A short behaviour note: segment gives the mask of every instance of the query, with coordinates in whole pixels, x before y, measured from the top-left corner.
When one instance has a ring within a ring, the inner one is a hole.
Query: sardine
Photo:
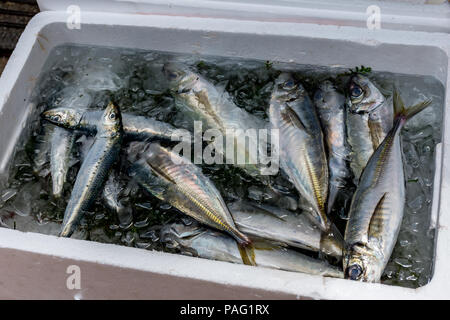
[[[386,136],[392,127],[393,123],[393,110],[392,99],[386,99],[377,87],[366,77],[360,74],[354,74],[350,79],[348,88],[349,92],[349,111],[347,114],[347,125],[348,141],[352,149],[352,157],[351,166],[354,176],[356,186],[361,174],[370,157]]]
[[[72,192],[71,197],[65,211],[62,229],[60,236],[69,237],[75,230],[79,221],[82,217],[83,213],[89,209],[101,191],[110,169],[118,157],[123,136],[122,122],[119,108],[110,102],[105,110],[101,121],[98,126],[94,143],[85,158],[78,173]]]
[[[52,178],[53,195],[58,199],[62,194],[65,181],[66,183],[67,174],[71,164],[72,156],[71,158],[72,152],[76,138],[75,134],[63,128],[54,128],[50,142],[51,146],[50,167]],[[74,87],[66,87],[57,94],[57,104],[61,104],[65,105],[70,109],[79,110],[86,109],[90,104],[92,100],[91,96],[82,88]]]
[[[320,123],[315,110],[307,93],[301,84],[295,82],[291,75],[287,73],[283,73],[276,79],[270,103],[270,121],[273,129],[279,129],[279,148],[280,164],[299,192],[310,204],[313,210],[307,212],[312,213],[314,220],[322,230],[327,231],[331,224],[326,214],[326,204],[328,193],[328,167]]]
[[[346,277],[355,280],[371,282],[378,282],[394,248],[403,216],[405,197],[405,185],[400,138],[400,131],[406,121],[431,104],[431,99],[406,109],[398,93],[394,91],[394,105],[396,113],[395,122],[393,127],[369,160],[363,172],[358,186],[352,200],[345,235],[345,247],[343,265]]]
[[[161,240],[175,247],[179,247],[181,251],[197,257],[234,263],[242,264],[243,260],[239,249],[236,243],[230,238],[220,233],[208,229],[193,225],[187,226],[178,223],[164,226],[161,232]],[[312,274],[332,277],[343,278],[343,272],[337,268],[333,267],[324,261],[312,258],[290,249],[273,245],[269,243],[260,243],[261,249],[255,248],[253,250],[256,266],[268,268]]]
[[[228,137],[233,139],[235,155],[225,154],[226,158],[233,160],[233,164],[237,164],[253,176],[261,174],[265,174],[265,164],[260,162],[261,158],[260,155],[265,154],[263,148],[267,148],[267,139],[264,135],[258,136],[260,129],[267,129],[268,125],[267,121],[259,118],[236,106],[227,92],[220,91],[209,81],[200,75],[192,71],[188,68],[174,63],[165,64],[163,71],[167,78],[172,91],[176,99],[182,107],[181,110],[195,115],[196,118],[203,121],[209,129],[216,129],[226,138],[229,144]],[[255,130],[256,135],[248,134],[246,140],[245,135],[248,129]]]
[[[118,174],[115,170],[111,170],[110,174],[104,186],[102,194],[105,206],[116,214],[118,218],[120,226],[125,229],[129,227],[133,221],[132,209],[130,207],[126,207],[123,203],[119,198],[124,188],[120,184]],[[81,143],[80,149],[80,161],[83,162],[92,147],[93,143],[95,142],[95,138],[88,136],[83,136],[77,140],[77,143]]]
[[[304,214],[300,214],[275,207],[242,201],[238,201],[227,205],[239,230],[250,236],[257,237],[284,243],[290,246],[322,253],[333,256],[339,259],[342,257],[343,245],[343,237],[339,232],[335,233],[323,233],[316,225],[312,223],[311,219]]]
[[[351,176],[348,167],[348,163],[351,151],[347,143],[345,120],[345,97],[337,92],[333,84],[329,81],[324,81],[316,92],[314,97],[314,101],[322,126],[328,153],[329,183],[329,191],[327,208],[329,213],[333,207],[337,194],[346,187],[346,180]]]
[[[47,110],[41,116],[48,121],[54,124],[69,129],[76,130],[95,135],[98,123],[102,120],[103,111],[94,109],[84,110],[61,107]],[[176,128],[167,123],[161,122],[151,118],[124,113],[122,116],[123,127],[125,138],[133,140],[146,140],[156,138],[170,140],[172,137],[175,138]]]
[[[250,242],[246,235],[240,232],[236,227],[229,211],[219,192],[210,179],[203,174],[200,168],[195,165],[187,159],[169,150],[162,147],[157,143],[151,143],[143,158],[136,162],[130,169],[130,175],[136,178],[137,182],[146,190],[161,200],[165,201],[182,212],[190,216],[200,222],[217,229],[227,232],[231,235],[241,244],[245,245]]]

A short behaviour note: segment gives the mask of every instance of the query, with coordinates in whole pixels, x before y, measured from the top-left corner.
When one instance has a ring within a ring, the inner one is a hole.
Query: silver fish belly
[[[348,161],[350,158],[350,150],[347,144],[347,139],[345,121],[345,99],[343,95],[339,94],[333,84],[328,81],[324,81],[319,87],[314,96],[314,102],[319,115],[327,147],[328,153],[329,179],[328,212],[333,208],[334,202],[338,193],[346,187],[346,180],[351,176],[348,168]]]
[[[343,245],[343,239],[340,234],[330,235],[321,231],[318,226],[312,223],[311,219],[304,214],[300,214],[275,207],[242,201],[238,201],[227,205],[239,230],[250,236],[257,237],[284,243],[293,247],[305,249],[330,255],[340,259],[342,257]]]
[[[79,221],[82,217],[83,213],[89,209],[101,191],[109,171],[119,154],[123,135],[119,109],[115,105],[109,104],[104,113],[102,122],[99,125],[98,131],[93,144],[82,164],[72,191],[71,197],[65,211],[62,229],[60,236],[69,237],[75,230]]]
[[[190,216],[200,222],[212,227],[226,232],[233,236],[240,244],[248,244],[249,240],[245,235],[238,231],[235,225],[230,213],[219,192],[210,179],[203,174],[200,169],[187,159],[162,147],[156,143],[152,143],[144,157],[130,168],[130,173],[142,187],[161,200],[165,201],[182,212]]]
[[[326,214],[326,204],[328,193],[328,166],[319,119],[307,93],[301,85],[295,82],[289,74],[284,73],[276,80],[270,103],[270,121],[273,129],[279,129],[279,154],[281,167],[289,177],[299,192],[310,204],[313,210],[307,211],[313,214],[313,219],[322,230],[327,231],[331,224]]]
[[[243,260],[239,249],[236,243],[230,238],[217,232],[196,226],[187,226],[180,224],[166,225],[161,231],[161,240],[164,242],[173,243],[180,247],[181,251],[202,258],[242,264]],[[331,266],[326,262],[321,260],[317,260],[287,248],[274,246],[269,245],[262,249],[253,248],[254,259],[257,266],[261,267],[319,275],[332,277],[343,278],[343,271]]]

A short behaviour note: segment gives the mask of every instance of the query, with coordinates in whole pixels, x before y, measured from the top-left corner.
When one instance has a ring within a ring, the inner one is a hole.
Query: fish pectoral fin
[[[372,238],[380,238],[380,235],[383,231],[385,227],[385,221],[384,216],[383,218],[386,209],[385,205],[385,201],[387,193],[384,193],[379,200],[375,208],[369,224],[368,231],[368,235],[369,239]]]
[[[294,126],[304,131],[309,134],[308,129],[307,131],[306,127],[298,115],[291,107],[287,106],[286,107],[281,113],[282,116],[285,121],[290,123]]]

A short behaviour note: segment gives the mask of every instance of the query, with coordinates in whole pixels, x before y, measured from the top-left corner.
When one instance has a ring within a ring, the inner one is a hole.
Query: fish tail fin
[[[74,232],[74,228],[69,224],[64,224],[59,234],[59,237],[71,237],[71,236]]]
[[[405,124],[407,121],[426,108],[432,103],[432,99],[428,99],[406,108],[402,99],[397,89],[394,86],[394,94],[393,101],[395,117],[395,121],[394,122],[399,120],[401,123],[401,125]]]

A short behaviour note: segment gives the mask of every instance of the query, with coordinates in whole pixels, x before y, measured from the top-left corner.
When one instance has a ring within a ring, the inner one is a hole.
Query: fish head
[[[382,260],[375,253],[375,252],[365,245],[360,243],[351,246],[347,251],[344,256],[343,262],[344,264],[344,274],[346,279],[365,282],[379,282],[383,269]]]
[[[348,92],[350,103],[350,108],[352,112],[357,113],[370,113],[381,105],[385,102],[385,98],[376,86],[366,77],[360,74],[354,74],[350,79],[348,88]]]
[[[302,95],[305,91],[302,85],[296,81],[290,73],[284,72],[277,77],[274,83],[273,97],[281,101],[288,102],[298,98],[298,97]]]
[[[163,67],[163,73],[165,76],[171,90],[180,93],[186,92],[192,89],[197,81],[198,81],[200,76],[191,71],[188,67],[173,62],[171,63],[166,63]]]
[[[337,92],[334,84],[331,81],[327,80],[321,83],[316,91],[314,95],[314,104],[320,108],[325,109],[330,109],[335,106],[339,106],[344,104],[344,99],[342,95]]]
[[[70,108],[55,108],[47,110],[42,113],[42,118],[56,125],[67,128],[71,129],[75,129],[81,121],[83,113],[78,110]]]
[[[99,131],[114,133],[119,132],[122,130],[122,121],[121,114],[120,110],[118,106],[111,102],[110,102],[103,113]]]

